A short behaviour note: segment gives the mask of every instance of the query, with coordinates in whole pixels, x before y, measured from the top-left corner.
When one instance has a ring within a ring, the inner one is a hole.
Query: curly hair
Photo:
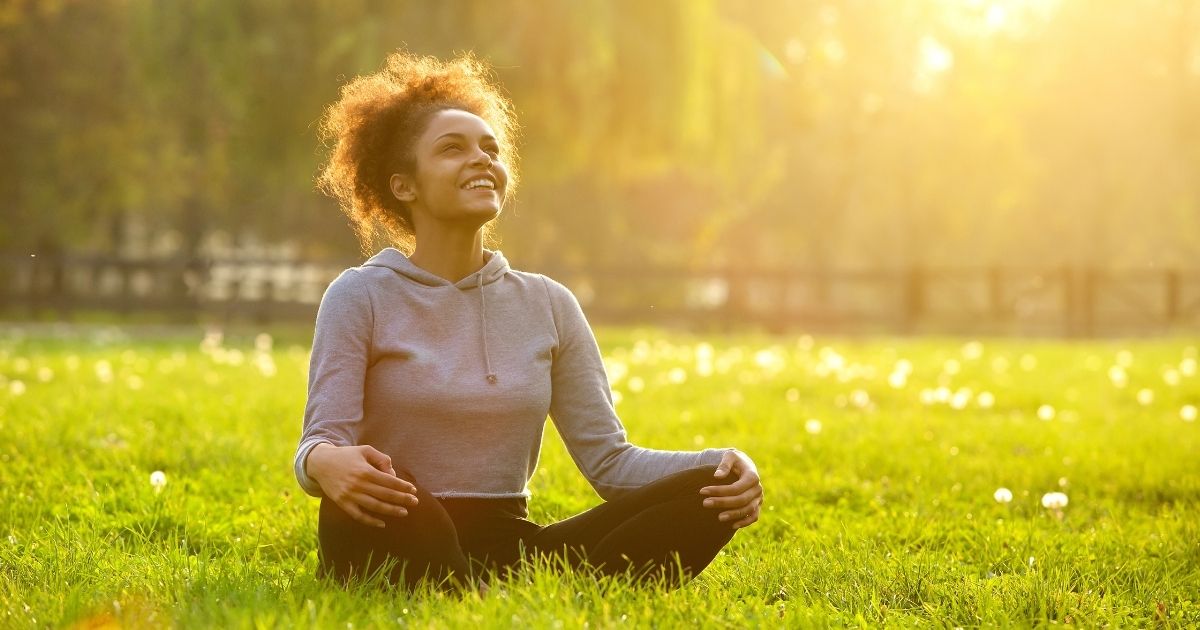
[[[316,179],[319,190],[337,199],[343,212],[349,217],[364,255],[371,256],[376,239],[380,237],[409,254],[415,248],[415,231],[410,209],[393,195],[389,183],[392,173],[415,174],[416,162],[413,146],[434,114],[445,109],[459,109],[475,114],[489,124],[498,138],[499,158],[509,169],[509,183],[502,203],[512,198],[518,179],[514,144],[518,128],[512,104],[493,80],[490,68],[468,51],[449,61],[397,51],[390,54],[380,72],[356,77],[342,87],[339,99],[326,108],[320,123],[320,138],[333,149]],[[491,222],[484,227],[485,244],[493,240]]]

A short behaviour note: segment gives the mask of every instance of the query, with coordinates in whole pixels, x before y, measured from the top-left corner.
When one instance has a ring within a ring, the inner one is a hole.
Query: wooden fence
[[[572,288],[593,323],[656,324],[703,330],[727,330],[757,327],[774,332],[802,331],[852,333],[1046,335],[1074,337],[1190,333],[1200,332],[1200,271],[1175,269],[1143,270],[1124,269],[1008,267],[914,268],[887,270],[731,269],[609,268],[537,269]],[[311,322],[327,283],[356,261],[315,262],[256,259],[200,260],[172,259],[132,260],[90,255],[70,255],[49,259],[32,256],[0,256],[0,318],[15,319],[55,317],[67,321],[80,312],[159,313],[177,321]]]

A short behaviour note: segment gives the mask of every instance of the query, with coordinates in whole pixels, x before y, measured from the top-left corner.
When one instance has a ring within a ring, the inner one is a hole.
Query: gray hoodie
[[[358,267],[347,269],[329,285],[318,310],[308,377],[308,394],[302,434],[294,462],[296,478],[308,495],[322,496],[320,485],[306,474],[305,461],[312,447],[325,441],[337,446],[368,444],[391,456],[395,468],[411,471],[418,486],[438,497],[528,497],[527,483],[536,468],[547,413],[552,419],[576,465],[602,498],[609,499],[679,470],[718,463],[726,448],[694,452],[652,450],[631,445],[614,409],[609,384],[597,343],[576,298],[565,286],[545,276],[511,269],[500,251],[484,250],[485,264],[479,271],[453,283],[416,266],[400,251],[387,247]]]

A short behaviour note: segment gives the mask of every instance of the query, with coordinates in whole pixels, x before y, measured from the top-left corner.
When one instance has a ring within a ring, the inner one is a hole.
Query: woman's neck
[[[414,253],[408,259],[416,266],[451,282],[456,282],[481,269],[485,263],[482,245],[481,231],[477,231],[472,235],[466,235],[460,232],[435,232],[418,235]]]

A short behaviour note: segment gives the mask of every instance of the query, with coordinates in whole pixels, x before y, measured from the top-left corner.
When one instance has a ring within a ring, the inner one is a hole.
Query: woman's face
[[[465,227],[475,229],[496,217],[500,212],[508,182],[507,168],[498,158],[500,146],[490,126],[480,117],[462,110],[448,109],[434,113],[423,133],[417,138],[413,149],[416,167],[414,176],[393,175],[391,183],[393,193],[408,204],[416,223],[420,224],[429,219],[447,223],[471,224]]]

